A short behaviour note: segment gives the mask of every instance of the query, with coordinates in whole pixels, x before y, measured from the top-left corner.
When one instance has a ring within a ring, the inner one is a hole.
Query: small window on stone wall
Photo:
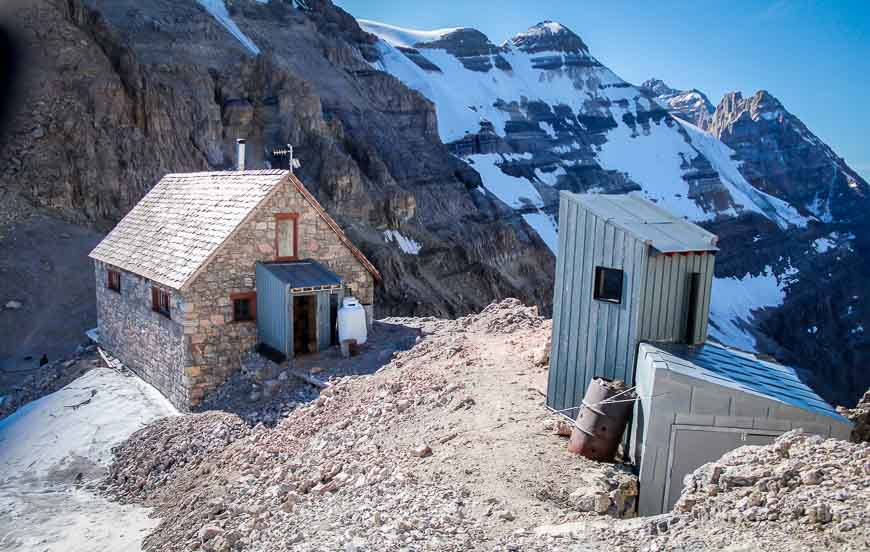
[[[120,293],[121,291],[121,276],[120,272],[115,270],[109,269],[107,272],[107,288],[113,291]]]
[[[297,260],[298,231],[298,213],[283,213],[275,215],[276,219],[276,235],[275,240],[276,256],[276,260]]]
[[[243,322],[256,320],[256,293],[242,293],[230,295],[233,303],[233,318],[234,322]]]
[[[152,286],[152,310],[169,318],[171,318],[170,302],[170,294],[168,291]]]

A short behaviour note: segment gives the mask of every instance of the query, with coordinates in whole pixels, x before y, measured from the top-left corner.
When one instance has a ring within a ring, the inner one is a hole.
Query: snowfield
[[[30,403],[0,422],[0,540],[0,550],[27,552],[93,552],[139,550],[142,538],[157,525],[158,520],[150,518],[148,509],[111,502],[89,490],[89,483],[102,476],[112,459],[111,449],[137,430],[156,419],[177,414],[176,410],[160,393],[136,377],[122,375],[110,369],[100,368],[91,371],[60,390]]]
[[[718,341],[745,351],[756,351],[756,340],[749,330],[756,311],[782,305],[786,294],[787,286],[796,275],[796,271],[788,270],[783,276],[777,276],[769,265],[763,274],[755,275],[747,274],[741,278],[713,278],[712,287],[709,335]]]
[[[381,59],[373,63],[374,68],[390,73],[431,100],[436,108],[440,137],[446,144],[481,130],[481,122],[490,122],[497,136],[506,137],[506,125],[517,113],[502,107],[510,104],[518,107],[520,117],[530,101],[540,101],[552,106],[569,106],[574,114],[611,118],[617,126],[603,130],[606,141],[593,152],[600,167],[624,174],[641,187],[640,194],[671,212],[697,223],[753,213],[770,219],[781,228],[805,227],[814,218],[801,215],[792,205],[752,186],[742,175],[732,149],[699,127],[668,115],[663,118],[649,118],[648,113],[659,105],[583,51],[579,56],[590,63],[569,65],[565,54],[551,50],[529,54],[507,41],[500,55],[510,64],[511,70],[469,71],[462,61],[444,49],[418,48],[419,53],[440,70],[424,70],[397,48],[436,40],[457,29],[413,30],[362,19],[361,26],[382,39],[377,43]],[[557,162],[546,161],[546,171],[533,165],[533,179],[507,175],[501,166],[515,156],[527,156],[531,164],[536,158],[529,152],[509,154],[475,154],[462,157],[480,174],[484,187],[511,208],[516,209],[555,254],[557,250],[557,224],[539,191],[541,186],[555,186],[576,161],[564,160],[582,147],[548,122],[538,125]],[[786,285],[770,272],[754,277],[716,279],[711,315],[713,336],[724,343],[754,351],[755,339],[749,331],[756,310],[783,304]],[[696,201],[688,183],[701,156],[708,161],[725,189],[725,202],[715,206]],[[517,36],[569,32],[557,23],[545,22]],[[567,61],[558,69],[538,68],[535,61],[545,58]],[[833,245],[828,241],[818,241],[815,249],[826,252]],[[704,101],[699,93],[682,99]],[[647,128],[632,120],[649,119]]]

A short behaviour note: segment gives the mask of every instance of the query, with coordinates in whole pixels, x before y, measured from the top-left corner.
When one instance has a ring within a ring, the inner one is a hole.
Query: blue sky
[[[392,1],[386,0],[333,0],[355,16],[418,29],[463,26],[477,27],[497,44],[543,19],[560,21],[583,38],[595,56],[627,81],[638,83],[654,75],[676,88],[698,88],[707,94],[715,105],[727,91],[740,90],[747,96],[762,88],[770,92],[870,182],[870,147],[864,133],[870,131],[870,1],[842,0],[827,2],[804,0],[737,0],[717,2],[662,1],[645,3],[621,1],[503,0],[496,2],[441,0]]]

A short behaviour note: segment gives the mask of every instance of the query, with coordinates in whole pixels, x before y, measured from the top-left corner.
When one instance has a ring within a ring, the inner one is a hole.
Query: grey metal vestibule
[[[563,191],[560,195],[559,238],[554,299],[553,334],[547,397],[547,406],[575,418],[587,385],[595,377],[624,380],[629,385],[633,385],[638,346],[641,341],[696,344],[706,341],[717,237],[699,226],[674,216],[649,201],[630,195],[575,194]]]
[[[299,354],[319,351],[337,344],[336,327],[337,314],[344,296],[344,284],[341,278],[318,262],[311,260],[290,262],[256,263],[257,317],[259,341],[291,359]]]

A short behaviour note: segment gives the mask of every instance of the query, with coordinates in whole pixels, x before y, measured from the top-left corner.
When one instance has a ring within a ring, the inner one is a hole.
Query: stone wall
[[[234,322],[231,294],[255,291],[255,262],[275,259],[275,213],[298,213],[298,258],[317,260],[342,277],[353,293],[364,305],[371,305],[374,297],[374,280],[370,274],[292,184],[286,183],[257,212],[253,218],[242,225],[211,261],[194,279],[185,293],[189,303],[184,322],[185,342],[188,346],[184,369],[184,381],[188,389],[191,404],[198,404],[207,392],[217,387],[240,368],[240,356],[258,342],[256,322]]]
[[[96,291],[98,324],[101,345],[133,371],[164,394],[176,406],[183,409],[188,403],[188,391],[182,377],[185,355],[185,341],[183,337],[183,316],[185,305],[182,296],[174,291],[171,296],[171,319],[152,310],[151,281],[126,271],[121,271],[121,293],[107,289],[107,265],[95,260]]]

